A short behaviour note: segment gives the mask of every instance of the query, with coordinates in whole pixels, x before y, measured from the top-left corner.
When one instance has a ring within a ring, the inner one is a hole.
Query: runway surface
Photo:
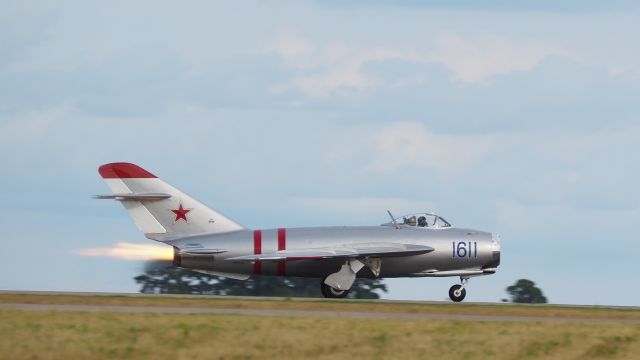
[[[259,296],[204,295],[182,294],[158,294],[136,293],[96,292],[47,291],[11,290],[0,290],[0,295],[42,295],[65,296],[94,297],[114,297],[137,298],[190,299],[209,299],[232,300],[259,300],[280,301],[285,300],[299,302],[324,302],[361,303],[399,304],[422,305],[431,305],[454,304],[450,301],[403,300],[377,299],[330,299],[324,298],[302,297],[289,298],[285,297]],[[551,306],[559,308],[611,309],[640,311],[640,306],[595,305],[555,304],[537,304],[540,306]],[[480,305],[503,306],[509,307],[518,306],[531,306],[531,304],[503,303],[495,302],[472,302],[462,301],[460,305]]]
[[[497,314],[480,314],[458,313],[450,311],[426,312],[398,311],[389,312],[364,309],[358,311],[317,309],[294,309],[249,307],[252,301],[266,301],[282,305],[300,303],[336,304],[336,299],[261,297],[202,295],[181,295],[159,294],[67,292],[0,290],[0,300],[5,296],[17,295],[22,296],[6,302],[0,301],[0,310],[7,309],[30,311],[87,312],[174,314],[212,314],[279,317],[309,317],[365,319],[478,321],[507,322],[573,323],[598,324],[640,324],[640,319],[630,318],[573,316],[569,317],[542,315],[502,315],[500,309],[504,306],[506,310],[520,307],[537,308],[539,306],[497,303],[463,303],[462,306],[468,305],[481,307],[486,306],[493,307]],[[244,306],[227,305],[211,307],[174,305],[166,302],[155,305],[139,304],[91,304],[91,299],[114,298],[181,300],[219,300],[244,302]],[[408,305],[438,305],[457,306],[449,302],[434,301],[366,300],[341,299],[337,302],[344,304],[379,304]],[[565,308],[591,310],[605,310],[640,311],[640,307],[610,306],[547,305],[554,308],[561,309]],[[80,303],[62,303],[53,299],[68,296],[84,300]],[[36,296],[41,301],[28,301],[29,296]],[[547,303],[538,305],[544,307]]]
[[[520,322],[567,323],[640,324],[640,320],[608,319],[569,318],[559,318],[524,316],[471,315],[451,314],[425,314],[403,313],[365,312],[339,311],[305,310],[257,309],[235,308],[196,308],[190,307],[182,308],[178,307],[134,306],[92,305],[29,304],[18,304],[6,303],[0,305],[0,309],[9,309],[33,311],[89,312],[132,313],[177,314],[215,314],[284,317],[311,317],[334,318],[379,319],[402,320],[438,320],[471,321]]]

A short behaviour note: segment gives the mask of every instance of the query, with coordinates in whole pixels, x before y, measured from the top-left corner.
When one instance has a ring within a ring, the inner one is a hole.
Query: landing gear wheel
[[[338,290],[331,287],[325,284],[323,279],[321,283],[321,291],[324,297],[327,298],[345,298],[350,290]]]
[[[459,302],[463,300],[465,298],[466,294],[466,289],[464,289],[462,285],[457,284],[452,286],[449,290],[449,296],[451,300],[455,302]]]

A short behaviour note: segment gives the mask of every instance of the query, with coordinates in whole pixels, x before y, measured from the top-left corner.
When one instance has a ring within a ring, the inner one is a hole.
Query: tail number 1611
[[[452,244],[452,258],[473,258],[477,257],[477,242],[458,242],[454,241]]]

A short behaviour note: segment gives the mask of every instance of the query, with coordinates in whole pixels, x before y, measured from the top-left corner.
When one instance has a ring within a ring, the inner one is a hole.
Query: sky
[[[397,215],[433,210],[455,225],[501,233],[502,262],[496,275],[470,279],[468,301],[499,301],[507,296],[504,289],[521,277],[535,281],[552,303],[640,306],[640,289],[635,287],[640,240],[637,230],[640,211],[640,8],[635,1],[393,1],[347,1],[207,1],[19,2],[1,1],[0,24],[0,192],[0,242],[4,255],[0,265],[0,289],[135,292],[139,290],[132,278],[143,271],[144,261],[82,256],[80,249],[113,247],[118,243],[149,244],[119,204],[89,198],[109,191],[97,172],[98,165],[116,161],[133,162],[250,228],[379,224],[387,221],[387,208]],[[386,279],[389,299],[443,300],[456,278]]]

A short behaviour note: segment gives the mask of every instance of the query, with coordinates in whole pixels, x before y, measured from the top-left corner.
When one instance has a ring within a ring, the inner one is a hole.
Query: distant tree
[[[171,263],[154,261],[146,263],[144,273],[133,278],[141,286],[140,293],[188,294],[226,295],[239,296],[270,296],[293,297],[322,297],[320,290],[320,279],[310,278],[259,276],[253,276],[246,280],[236,280],[198,272],[188,269],[169,266]],[[379,279],[357,279],[348,295],[348,298],[376,299],[380,297],[379,292],[387,292],[386,285]]]
[[[512,303],[547,303],[547,298],[543,294],[541,289],[537,287],[533,281],[526,279],[519,279],[515,284],[510,286],[505,289],[510,294]]]

